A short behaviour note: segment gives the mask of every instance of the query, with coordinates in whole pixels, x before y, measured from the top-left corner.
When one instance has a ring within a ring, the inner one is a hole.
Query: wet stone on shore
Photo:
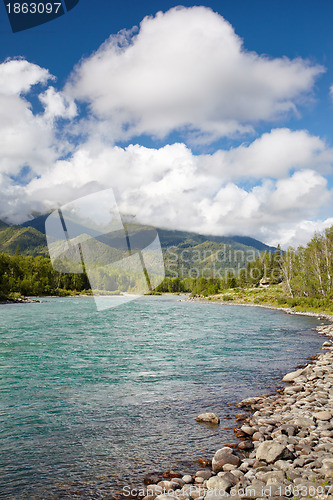
[[[243,400],[236,406],[252,411],[237,415],[238,427],[234,432],[241,440],[231,447],[222,445],[212,458],[212,466],[197,471],[195,475],[183,474],[181,478],[169,479],[145,487],[145,500],[183,500],[262,499],[280,500],[290,498],[333,499],[333,344],[329,337],[333,337],[333,324],[317,327],[319,333],[327,336],[321,352],[312,363],[287,375],[282,379],[287,385],[275,394],[263,397],[254,397]]]
[[[218,425],[220,422],[219,416],[214,413],[201,413],[196,419],[196,421],[199,422],[208,423],[214,425]]]

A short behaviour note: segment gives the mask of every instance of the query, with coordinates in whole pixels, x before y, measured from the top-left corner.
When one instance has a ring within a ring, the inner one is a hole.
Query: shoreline
[[[187,299],[183,299],[183,301],[190,302],[198,302],[214,304],[219,305],[225,305],[238,306],[253,307],[262,308],[280,311],[293,315],[300,315],[314,317],[327,320],[333,323],[333,314],[323,313],[308,311],[300,311],[292,309],[293,308],[280,307],[272,305],[259,304],[238,302],[234,300],[232,301],[215,300],[211,300],[207,298],[199,297],[188,297]]]
[[[250,397],[237,403],[237,407],[248,412],[235,415],[239,426],[234,429],[237,442],[224,445],[213,455],[211,464],[202,464],[195,474],[182,474],[172,471],[167,472],[147,486],[133,490],[123,488],[123,497],[138,496],[147,500],[220,500],[228,498],[238,500],[270,499],[277,500],[309,497],[320,500],[333,498],[333,316],[325,313],[303,312],[271,306],[232,302],[236,306],[262,307],[282,311],[287,314],[311,316],[329,322],[316,327],[317,333],[323,336],[323,344],[320,352],[314,355],[311,362],[298,369],[285,375],[282,379],[286,386],[267,396]],[[199,298],[188,298],[183,300],[227,305],[231,302],[217,302]]]
[[[23,297],[25,298],[21,298],[13,299],[9,298],[1,300],[0,301],[0,305],[9,304],[28,303],[41,303],[44,301],[36,299],[35,299],[31,297]]]

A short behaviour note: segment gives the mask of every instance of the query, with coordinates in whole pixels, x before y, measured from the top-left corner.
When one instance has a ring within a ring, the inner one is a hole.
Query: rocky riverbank
[[[237,415],[240,427],[234,430],[239,442],[221,447],[212,458],[211,466],[198,470],[195,475],[186,474],[181,476],[170,471],[165,480],[147,486],[138,493],[146,500],[216,500],[228,498],[243,499],[272,499],[299,498],[333,499],[333,340],[333,325],[317,327],[318,333],[325,335],[322,351],[311,364],[287,375],[282,379],[288,385],[276,394],[265,397],[248,398],[236,405],[251,411]],[[123,496],[131,496],[133,492],[124,488]]]
[[[0,304],[7,304],[26,303],[40,303],[43,301],[36,299],[34,299],[30,297],[23,297],[25,298],[20,298],[14,299],[8,298],[4,300],[0,300]]]

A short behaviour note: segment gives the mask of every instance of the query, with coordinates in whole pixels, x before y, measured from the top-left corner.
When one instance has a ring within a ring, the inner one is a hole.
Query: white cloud
[[[53,119],[58,117],[67,118],[74,118],[76,111],[76,105],[61,93],[57,91],[51,86],[38,96],[45,108],[44,113],[35,113],[28,95],[36,85],[46,86],[48,81],[55,79],[47,70],[22,59],[4,61],[0,66],[0,171],[10,176],[17,176],[23,167],[29,167],[33,174],[39,174],[49,168],[65,150],[67,145],[65,140],[56,140],[57,130],[53,124]],[[41,92],[38,86],[36,93]]]
[[[42,68],[35,64],[29,62],[23,59],[8,59],[0,65],[0,84],[1,94],[9,96],[23,94],[29,92],[32,86],[39,83],[46,84],[49,80],[54,78],[47,69]]]
[[[39,99],[45,108],[44,117],[52,120],[58,118],[70,119],[75,117],[77,114],[77,108],[75,103],[73,99],[69,99],[66,95],[61,92],[57,91],[54,87],[50,86],[45,92],[39,95]]]
[[[275,246],[279,243],[281,244],[282,248],[286,249],[290,246],[296,247],[305,245],[308,243],[315,233],[322,233],[327,228],[333,226],[333,216],[322,220],[318,219],[312,220],[308,219],[302,220],[296,224],[285,222],[280,224],[275,228],[275,232],[271,231],[270,234],[266,231],[266,237],[268,244]],[[261,237],[265,237],[264,231]]]
[[[295,217],[302,217],[311,216],[316,207],[321,207],[330,202],[331,198],[331,194],[327,189],[327,179],[312,170],[305,170],[294,173],[290,178],[284,179],[280,179],[276,184],[276,189],[270,199],[270,203],[273,210],[291,221]]]
[[[252,131],[255,124],[262,121],[272,121],[291,112],[295,113],[298,100],[310,93],[316,77],[323,72],[324,68],[302,59],[273,58],[246,51],[231,25],[221,16],[206,7],[176,8],[164,13],[160,12],[154,17],[147,17],[141,22],[139,30],[122,31],[117,35],[113,35],[93,54],[81,62],[74,71],[67,92],[76,98],[89,103],[93,114],[100,120],[111,122],[116,139],[127,138],[142,134],[164,137],[173,130],[186,130],[199,140],[212,140],[223,136]]]
[[[121,212],[135,217],[141,223],[208,234],[239,234],[255,236],[266,242],[288,244],[303,241],[304,235],[309,239],[314,228],[326,227],[332,196],[324,176],[331,172],[333,150],[321,139],[304,130],[274,129],[250,143],[208,155],[196,155],[182,142],[155,149],[133,144],[125,148],[112,145],[114,140],[143,133],[161,137],[178,128],[200,141],[252,130],[259,121],[271,121],[296,109],[298,99],[308,94],[322,69],[303,60],[274,59],[247,52],[230,24],[207,8],[194,7],[189,9],[179,8],[144,19],[137,33],[124,31],[108,40],[95,54],[79,63],[66,90],[57,90],[53,84],[54,77],[47,70],[24,60],[8,60],[0,65],[0,218],[22,223],[34,211],[44,212],[84,195],[109,187],[114,188]],[[60,118],[69,120],[71,131],[79,121],[80,132],[89,132],[87,141],[74,147],[67,143],[66,131]],[[82,120],[72,120],[78,115],[74,97],[89,102],[93,113]],[[18,175],[25,165],[31,168],[26,185],[20,185],[10,178]],[[44,112],[36,112],[29,98],[32,90],[44,107]]]
[[[302,241],[301,229],[307,220],[318,219],[320,224],[332,205],[332,194],[328,188],[326,178],[312,169],[301,169],[278,179],[263,179],[252,187],[239,185],[202,169],[203,158],[196,156],[183,144],[172,144],[159,149],[150,149],[135,144],[124,148],[108,146],[99,142],[91,141],[79,147],[70,159],[57,162],[39,177],[34,179],[25,186],[6,185],[3,189],[9,199],[14,193],[17,201],[3,206],[0,220],[5,215],[19,222],[28,217],[32,210],[46,211],[84,195],[110,187],[114,188],[121,213],[136,216],[136,221],[162,227],[219,235],[238,234],[254,236],[266,242],[286,245],[290,242]],[[310,225],[305,225],[307,237],[310,232]]]
[[[195,156],[185,144],[175,143],[156,150],[133,144],[125,148],[110,145],[102,140],[104,128],[103,120],[86,143],[77,146],[76,151],[66,160],[58,159],[68,145],[58,136],[57,118],[73,119],[77,113],[75,102],[64,93],[49,85],[42,91],[38,88],[37,95],[44,108],[44,112],[35,114],[27,96],[35,84],[47,85],[51,77],[47,71],[20,59],[20,61],[7,61],[0,66],[0,75],[9,75],[9,81],[15,80],[12,91],[5,84],[0,93],[0,187],[1,197],[0,218],[20,223],[34,211],[44,212],[78,197],[109,187],[115,188],[121,212],[136,216],[137,221],[161,227],[186,230],[209,234],[251,234],[272,243],[281,236],[283,242],[302,240],[301,229],[305,226],[305,233],[309,235],[312,226],[307,220],[320,214],[332,202],[326,179],[319,172],[328,172],[333,161],[332,151],[320,138],[312,136],[307,132],[276,129],[264,134],[250,144],[208,155]],[[30,166],[30,181],[25,185],[19,185],[10,177],[18,175],[23,166]],[[245,187],[237,182],[243,177],[252,178],[254,185]],[[222,20],[222,24],[230,37],[233,29]],[[204,8],[205,15],[216,16]],[[232,41],[237,44],[237,37],[233,35]]]
[[[295,131],[285,128],[268,131],[251,143],[227,150],[219,150],[211,155],[201,155],[200,163],[201,168],[211,173],[231,179],[250,178],[259,179],[263,177],[283,178],[292,170],[298,169],[311,168],[327,173],[331,171],[333,160],[333,150],[321,138],[310,135],[306,130]]]
[[[248,189],[243,188],[232,183],[228,183],[219,190],[215,197],[198,200],[198,205],[205,217],[204,223],[199,230],[215,234],[247,234],[256,235],[267,240],[275,237],[276,228],[287,221],[295,225],[307,217],[315,217],[326,205],[332,205],[332,195],[328,189],[326,179],[313,171],[306,170],[297,172],[290,177],[276,182],[270,181],[264,181],[260,184]]]
[[[39,172],[56,159],[53,142],[53,131],[45,123],[42,117],[34,115],[28,102],[19,96],[5,96],[0,93],[0,149],[1,153],[0,162],[0,171],[9,175],[17,175],[23,166],[30,166],[34,171]]]

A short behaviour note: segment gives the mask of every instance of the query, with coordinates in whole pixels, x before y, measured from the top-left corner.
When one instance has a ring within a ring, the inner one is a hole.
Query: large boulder
[[[200,477],[206,480],[210,479],[212,475],[211,471],[207,470],[200,470],[196,472],[196,477]]]
[[[244,440],[239,443],[237,447],[239,450],[246,451],[252,450],[254,447],[254,445],[252,441],[250,440]]]
[[[234,484],[231,480],[226,477],[212,476],[207,482],[207,486],[208,490],[214,490],[220,492],[229,491]]]
[[[306,416],[300,416],[296,418],[294,424],[299,428],[307,429],[312,426],[314,425],[314,421],[312,417]]]
[[[214,413],[210,413],[206,412],[208,413],[203,413],[197,416],[196,419],[197,422],[202,422],[218,425],[220,421],[219,416]]]
[[[304,368],[302,368],[293,372],[291,372],[285,375],[282,380],[285,382],[292,382],[297,378],[303,374],[304,370]]]
[[[313,414],[313,416],[316,420],[327,421],[331,420],[332,416],[332,415],[329,411],[325,410],[321,411],[320,411]]]
[[[255,433],[256,429],[255,428],[248,425],[244,425],[241,427],[241,431],[245,433],[247,435],[251,436]]]
[[[240,465],[241,461],[239,457],[233,454],[232,449],[228,447],[223,447],[216,452],[212,460],[212,468],[213,472],[217,473],[223,470],[223,466],[227,464],[235,465],[237,467]]]
[[[268,440],[270,441],[265,441],[258,446],[256,454],[256,459],[265,461],[267,463],[273,463],[279,460],[287,460],[295,458],[293,454],[286,446],[281,444],[274,441]]]
[[[254,405],[262,401],[264,399],[261,397],[249,397],[236,404],[237,407],[246,407]]]

